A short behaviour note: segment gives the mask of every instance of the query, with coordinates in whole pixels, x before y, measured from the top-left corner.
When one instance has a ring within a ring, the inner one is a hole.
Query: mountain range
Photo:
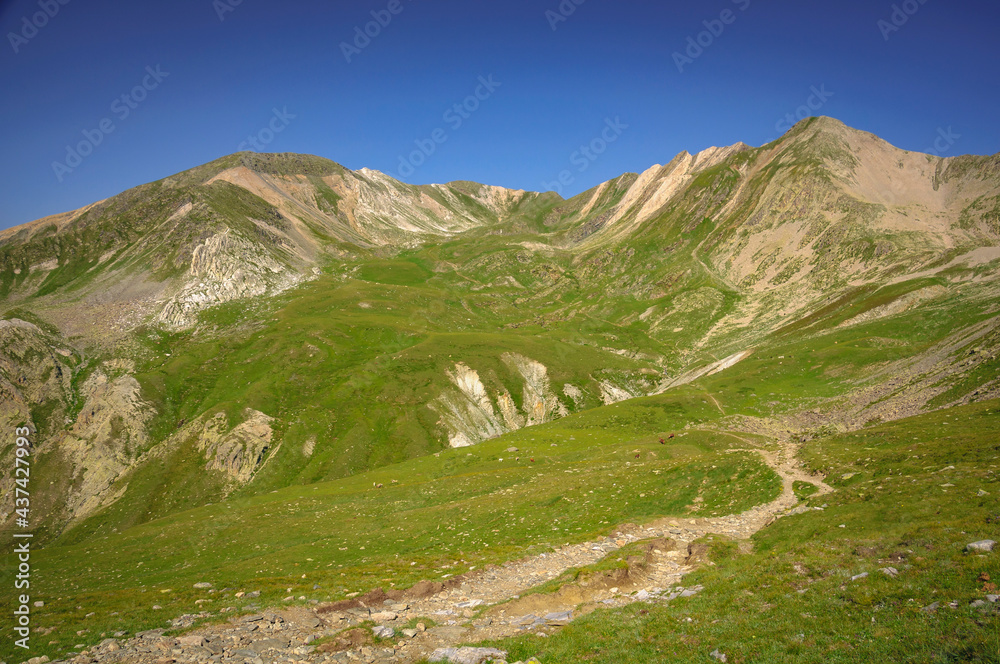
[[[901,150],[873,135],[823,117],[804,120],[769,145],[714,147],[611,180],[572,198],[461,181],[440,185],[409,185],[370,169],[352,171],[324,158],[306,155],[240,152],[84,207],[0,232],[0,422],[6,430],[27,426],[32,440],[33,523],[38,543],[56,552],[84,548],[215,506],[265,499],[268,494],[330,486],[441,455],[458,461],[496,438],[546,431],[565,419],[565,431],[624,402],[654,398],[670,416],[672,395],[693,400],[684,421],[769,437],[807,442],[1000,398],[1000,281],[1000,155],[941,157]],[[665,433],[658,418],[608,414],[599,428],[641,436]],[[7,492],[0,503],[3,530],[14,531],[15,495]],[[13,482],[15,445],[1,447],[4,482]]]

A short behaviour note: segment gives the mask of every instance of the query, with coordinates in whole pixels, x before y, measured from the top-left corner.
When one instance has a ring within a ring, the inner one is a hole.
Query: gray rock
[[[556,612],[550,613],[544,616],[544,621],[550,625],[564,625],[569,623],[572,619],[572,611],[565,611],[561,612]]]
[[[395,631],[391,627],[380,625],[372,628],[372,632],[376,637],[389,639],[395,637]]]
[[[250,649],[259,654],[269,650],[281,650],[287,648],[289,642],[281,640],[270,638],[255,641],[250,645]]]
[[[718,649],[716,649],[710,653],[710,656],[720,662],[725,663],[727,662],[727,656]]]
[[[195,583],[193,587],[197,589],[207,589],[212,587],[212,584],[207,582],[198,582],[200,583]]]
[[[993,603],[997,603],[1000,599],[1000,595],[992,594],[990,595],[986,595],[987,602],[988,601]]]
[[[987,553],[992,552],[996,544],[996,542],[992,540],[983,540],[970,543],[966,546],[966,551],[974,552]]]
[[[205,645],[205,640],[203,636],[199,635],[185,635],[187,636],[182,636],[177,639],[178,643],[181,647],[193,647]]]
[[[922,608],[921,611],[928,613],[932,613],[936,611],[940,606],[940,602],[934,602],[929,605]]]
[[[493,648],[483,648],[464,647],[460,648],[440,648],[434,651],[427,660],[430,662],[449,662],[453,664],[482,664],[490,659],[495,660],[505,660],[507,653]]]
[[[987,602],[983,600],[975,600],[970,603],[970,608],[985,608],[989,606]]]
[[[400,631],[405,637],[410,638],[414,638],[417,634],[419,630],[413,629],[404,629]]]
[[[888,567],[878,570],[887,576],[892,578],[896,578],[899,573],[897,569],[893,567]]]
[[[863,579],[868,577],[869,574],[866,572],[859,574],[851,577],[851,581],[855,581]]]

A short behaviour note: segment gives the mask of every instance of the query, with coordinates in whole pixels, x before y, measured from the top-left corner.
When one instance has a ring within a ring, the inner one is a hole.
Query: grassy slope
[[[211,608],[246,605],[228,593],[214,597],[192,589],[193,583],[209,579],[216,587],[262,591],[260,602],[276,602],[289,592],[321,600],[338,599],[379,586],[408,587],[422,578],[435,580],[478,566],[513,559],[558,545],[588,540],[611,531],[616,524],[687,512],[697,494],[703,497],[701,516],[739,511],[773,498],[780,487],[777,478],[754,454],[725,454],[730,438],[692,430],[668,447],[658,444],[657,437],[715,415],[696,390],[601,408],[535,428],[523,430],[472,448],[446,451],[333,482],[293,487],[198,508],[75,545],[46,547],[33,556],[36,596],[47,602],[36,626],[57,628],[50,638],[59,643],[41,650],[52,654],[74,643],[99,638],[100,633],[160,624],[164,616],[194,611],[194,599],[212,597]],[[71,636],[79,629],[89,629],[86,637]],[[521,450],[516,454],[503,451],[513,444]]]
[[[544,641],[530,635],[496,645],[510,650],[511,660],[537,655],[542,663],[589,662],[615,664],[709,661],[708,654],[718,648],[732,662],[1000,662],[1000,623],[996,615],[970,607],[970,602],[997,591],[988,579],[1000,579],[1000,561],[995,554],[986,556],[964,552],[965,544],[984,538],[1000,539],[1000,510],[995,496],[1000,495],[1000,402],[995,401],[934,413],[812,442],[803,454],[809,467],[826,473],[838,491],[809,503],[824,509],[782,519],[753,537],[754,553],[743,555],[719,538],[713,544],[715,565],[693,573],[684,584],[706,586],[703,593],[662,606],[634,605],[626,609],[597,611]],[[900,572],[895,580],[878,571],[891,565]],[[921,610],[935,602],[941,603],[936,613]],[[853,582],[850,577],[864,573],[870,576]]]
[[[928,317],[923,310],[853,328],[833,328],[837,321],[873,304],[862,300],[817,321],[808,334],[780,335],[733,369],[661,395],[589,410],[543,426],[522,430],[470,449],[448,450],[331,482],[285,488],[178,513],[116,533],[112,531],[40,550],[36,558],[40,591],[47,604],[41,626],[55,626],[53,653],[73,642],[96,640],[101,632],[159,624],[164,616],[194,610],[194,582],[210,579],[216,587],[263,591],[262,602],[276,601],[290,592],[325,601],[380,586],[406,587],[423,578],[431,579],[605,533],[619,523],[685,513],[701,481],[708,478],[703,514],[728,514],[773,497],[777,478],[752,456],[720,453],[745,442],[706,430],[733,413],[766,418],[814,406],[822,399],[836,399],[855,386],[857,378],[891,358],[919,352],[955,328],[989,316],[989,306],[968,294],[950,305],[954,318]],[[996,406],[972,406],[982,412],[974,427],[954,427],[961,440],[941,441],[927,424],[904,422],[861,432],[862,436],[924,444],[932,458],[910,494],[884,514],[873,501],[883,493],[844,491],[823,499],[832,509],[787,519],[758,535],[757,556],[732,560],[731,575],[750,575],[747,583],[780,587],[758,574],[775,572],[768,551],[809,551],[812,536],[779,535],[794,524],[852,521],[859,530],[831,535],[875,540],[895,532],[880,524],[883,518],[926,531],[932,497],[919,492],[933,486],[929,472],[960,461],[959,451],[968,450],[969,473],[983,473],[995,444]],[[879,458],[855,436],[815,440],[807,449],[808,459],[846,489],[870,478],[863,476],[846,483],[836,480],[855,459]],[[629,610],[584,622],[603,635],[599,620],[609,620],[618,634],[633,634],[614,621],[631,620]],[[729,644],[742,643],[732,635],[747,626],[712,603],[713,618],[732,622]],[[961,529],[978,538],[973,511],[947,533],[955,542]],[[667,448],[655,442],[662,433],[687,427],[687,434]],[[733,598],[720,590],[696,601],[730,602]],[[241,603],[226,594],[209,604],[215,609]],[[563,653],[583,647],[568,629]],[[827,562],[841,554],[822,548],[809,554]],[[607,652],[622,648],[643,648],[609,637]],[[900,452],[888,445],[886,456],[898,464]],[[663,630],[677,622],[665,619],[648,629]],[[832,628],[829,644],[849,633]],[[91,629],[86,637],[66,637],[81,628]],[[828,593],[816,593],[817,603],[833,601]],[[76,605],[98,614],[85,619]],[[896,346],[875,343],[891,336]],[[375,481],[387,486],[379,492],[370,488]],[[929,593],[935,581],[928,576],[924,588]],[[954,508],[969,511],[970,503],[957,503]],[[503,451],[514,444],[518,454]],[[654,638],[649,647],[664,647]],[[933,500],[952,500],[954,493]]]

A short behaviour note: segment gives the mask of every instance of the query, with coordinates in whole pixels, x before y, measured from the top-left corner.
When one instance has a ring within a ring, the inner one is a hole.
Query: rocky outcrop
[[[84,518],[114,500],[116,493],[116,483],[136,462],[149,445],[146,425],[155,413],[141,398],[141,386],[132,375],[126,374],[113,378],[100,369],[84,382],[81,392],[86,400],[74,423],[56,447],[72,464],[73,488],[67,497],[66,508],[71,521]]]
[[[447,375],[457,389],[447,391],[440,396],[435,404],[441,415],[443,423],[448,431],[448,439],[451,447],[466,447],[490,438],[496,437],[511,429],[498,417],[478,373],[463,363],[458,363]]]
[[[447,375],[456,388],[442,394],[432,406],[440,413],[442,423],[448,432],[449,444],[453,447],[466,447],[523,427],[537,425],[568,414],[568,410],[551,389],[546,367],[539,362],[515,353],[504,353],[500,359],[523,380],[522,407],[518,408],[509,391],[501,385],[495,391],[495,406],[478,372],[459,362]]]
[[[502,356],[502,360],[510,367],[518,372],[524,381],[523,396],[522,400],[526,427],[541,424],[557,417],[563,417],[569,412],[551,389],[546,367],[539,362],[515,353],[507,353]]]
[[[242,484],[249,482],[265,460],[271,448],[273,433],[272,426],[273,418],[261,412],[249,408],[244,411],[245,421],[231,428],[225,413],[218,413],[204,423],[198,435],[197,444],[207,462],[206,469],[224,472],[233,483]]]
[[[302,276],[288,269],[270,255],[260,244],[252,242],[229,230],[211,237],[194,249],[186,283],[164,306],[157,318],[157,322],[171,328],[185,328],[195,323],[198,312],[225,302],[278,293],[300,282]]]

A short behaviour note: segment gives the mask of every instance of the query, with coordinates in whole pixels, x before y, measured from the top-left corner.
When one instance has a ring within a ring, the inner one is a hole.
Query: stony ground
[[[68,660],[72,664],[155,664],[231,662],[242,664],[318,664],[328,662],[413,662],[423,658],[461,664],[503,660],[504,654],[486,649],[459,648],[457,644],[508,637],[526,630],[545,636],[596,608],[621,606],[634,602],[667,602],[701,592],[704,588],[682,586],[683,576],[703,562],[704,548],[698,538],[717,533],[743,542],[778,518],[803,511],[792,489],[796,480],[815,485],[820,496],[833,490],[821,480],[796,467],[796,443],[784,442],[777,451],[754,449],[783,479],[782,493],[774,501],[735,515],[711,518],[662,519],[642,526],[627,524],[618,528],[611,536],[471,573],[434,593],[414,588],[409,599],[387,599],[375,592],[358,601],[267,610],[256,614],[231,618],[230,622],[199,627],[180,637],[164,636],[164,629],[110,638]],[[645,556],[628,556],[628,566],[578,579],[551,593],[530,593],[531,589],[559,577],[568,570],[593,565],[633,542],[645,541]],[[216,616],[181,616],[171,623],[174,629],[193,625],[198,618]],[[44,664],[46,660],[38,657],[29,664]]]

